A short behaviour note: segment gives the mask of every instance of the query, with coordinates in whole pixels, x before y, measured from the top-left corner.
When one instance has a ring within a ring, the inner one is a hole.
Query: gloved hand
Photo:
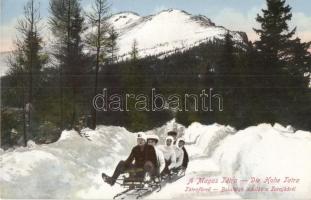
[[[147,161],[144,165],[144,170],[150,174],[152,177],[155,172],[155,168],[153,164],[151,163],[153,162]]]
[[[180,175],[185,173],[186,172],[186,168],[185,167],[181,167],[181,168],[178,174],[180,174]]]

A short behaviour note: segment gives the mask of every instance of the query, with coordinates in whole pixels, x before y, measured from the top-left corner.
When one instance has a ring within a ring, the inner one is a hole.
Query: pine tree
[[[47,57],[42,53],[42,39],[39,32],[41,19],[39,11],[39,7],[35,5],[35,0],[29,0],[26,4],[24,8],[24,18],[18,21],[17,29],[19,33],[19,37],[16,42],[17,49],[14,53],[10,60],[9,65],[10,67],[9,72],[9,76],[13,81],[16,87],[16,91],[10,91],[17,94],[22,99],[23,115],[23,119],[24,144],[26,147],[28,138],[32,138],[33,124],[33,111],[35,107],[34,100],[40,88],[41,76],[42,78],[41,70],[47,61]],[[20,86],[21,90],[18,89]]]
[[[223,52],[218,71],[219,71],[220,78],[219,76],[218,78],[222,80],[222,85],[220,85],[220,87],[223,87],[225,93],[227,88],[228,90],[229,88],[227,87],[231,87],[235,85],[235,80],[233,79],[235,74],[236,67],[235,65],[234,48],[234,44],[232,38],[232,36],[228,30],[225,36],[223,50]]]
[[[60,110],[61,114],[60,121],[62,130],[65,124],[67,128],[74,128],[79,116],[77,104],[79,98],[78,94],[83,82],[83,76],[86,71],[86,59],[82,50],[83,48],[83,44],[81,39],[81,35],[84,29],[83,25],[84,19],[81,15],[81,8],[79,0],[50,0],[50,8],[51,16],[49,21],[52,32],[56,38],[56,42],[54,48],[54,55],[58,63],[60,84]],[[64,91],[65,88],[69,90]],[[66,106],[66,113],[64,109]]]
[[[216,70],[216,87],[217,91],[221,93],[224,97],[224,103],[226,106],[226,113],[219,112],[215,113],[216,118],[217,122],[222,123],[229,123],[229,120],[233,118],[232,116],[235,116],[236,113],[232,109],[236,108],[236,103],[234,98],[235,96],[236,88],[238,80],[237,78],[238,76],[237,67],[235,63],[235,51],[234,44],[231,33],[227,31],[224,37],[224,41],[220,41],[222,45],[222,50],[220,56],[219,64]]]
[[[131,60],[135,62],[136,61],[137,61],[139,56],[138,55],[138,43],[136,39],[134,39],[133,42],[131,52],[130,51]]]
[[[263,15],[258,15],[257,20],[261,25],[261,29],[254,29],[256,33],[260,36],[259,40],[255,42],[255,47],[257,51],[256,66],[256,71],[262,75],[257,77],[256,84],[262,89],[256,90],[255,99],[258,92],[261,94],[261,107],[267,109],[262,112],[266,121],[271,122],[277,121],[283,123],[298,122],[294,119],[299,119],[298,124],[304,124],[305,120],[300,118],[305,112],[299,104],[310,99],[308,85],[304,75],[310,68],[310,51],[308,53],[309,43],[301,43],[299,39],[292,39],[296,31],[296,28],[290,30],[288,24],[292,17],[291,8],[284,0],[267,0],[267,9],[262,9]]]
[[[137,40],[133,40],[132,50],[130,53],[130,60],[125,64],[127,65],[122,67],[122,87],[126,94],[135,94],[136,96],[139,94],[149,94],[146,87],[146,75],[145,71],[147,67],[143,65],[140,61],[138,57],[138,45]],[[145,130],[149,127],[149,123],[148,119],[147,112],[143,111],[138,111],[135,106],[135,99],[131,99],[127,104],[129,110],[126,114],[126,123],[129,130],[134,131]]]
[[[284,105],[282,105],[287,97],[286,94],[285,88],[287,84],[286,79],[286,72],[284,71],[285,65],[285,59],[290,43],[290,38],[295,34],[295,29],[289,31],[288,22],[292,18],[291,9],[288,5],[285,5],[285,0],[267,0],[267,9],[262,9],[262,16],[258,14],[256,20],[261,24],[261,29],[254,29],[261,39],[255,42],[255,47],[258,53],[256,66],[258,74],[257,75],[256,83],[259,88],[256,92],[261,94],[261,103],[263,117],[265,117],[265,121],[270,122],[280,121],[279,117],[281,109]]]
[[[290,55],[287,59],[288,64],[288,68],[287,69],[290,75],[294,78],[291,79],[298,82],[295,83],[299,84],[300,81],[301,87],[307,88],[309,84],[309,78],[305,76],[305,73],[307,73],[311,71],[311,52],[310,54],[309,50],[311,47],[311,42],[301,42],[301,38],[297,38],[291,41],[291,47],[289,50]]]
[[[257,49],[261,54],[263,60],[276,68],[280,65],[280,61],[284,60],[288,52],[288,48],[290,44],[290,40],[295,33],[296,32],[296,28],[289,30],[288,23],[292,18],[291,9],[290,5],[285,5],[285,0],[267,0],[267,9],[262,10],[263,14],[261,17],[258,13],[256,20],[261,24],[261,29],[254,29],[256,33],[260,36],[260,40],[256,41],[255,44]],[[278,69],[275,70],[278,72]]]
[[[92,27],[95,27],[95,32],[91,32],[87,37],[86,41],[91,50],[91,52],[95,52],[95,73],[94,96],[97,94],[98,90],[98,75],[100,67],[101,66],[103,66],[107,59],[108,40],[107,34],[109,33],[109,25],[107,21],[107,19],[109,7],[106,0],[95,0],[93,7],[92,5],[92,10],[87,16],[90,23]],[[95,129],[96,127],[97,115],[96,111],[93,107],[92,110],[92,123],[91,128]]]
[[[117,60],[117,53],[119,49],[117,44],[117,40],[119,36],[117,32],[113,26],[109,29],[108,35],[109,33],[108,42],[108,53],[110,54],[109,63],[115,63]]]
[[[296,125],[300,128],[311,129],[310,121],[308,120],[311,110],[311,106],[309,102],[311,102],[311,97],[310,78],[305,75],[311,72],[311,54],[308,50],[310,49],[311,42],[301,42],[300,38],[295,38],[291,43],[290,54],[292,55],[287,58],[287,69],[288,73],[287,80],[290,87],[287,91],[287,94],[289,97],[287,101],[287,106],[290,110],[291,113],[288,117],[290,122]]]

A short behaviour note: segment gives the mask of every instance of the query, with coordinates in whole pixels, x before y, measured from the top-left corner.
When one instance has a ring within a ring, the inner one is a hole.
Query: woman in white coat
[[[180,141],[184,141],[184,139],[180,138],[179,138],[174,146],[175,153],[176,155],[176,163],[174,167],[174,169],[180,168],[182,166],[184,157],[184,152],[182,148],[183,146],[180,145]]]
[[[165,167],[161,174],[162,175],[169,174],[171,170],[175,167],[176,163],[176,156],[173,143],[174,142],[174,138],[171,136],[167,136],[165,142],[165,144],[159,146],[159,150],[161,150],[164,156],[165,162]]]

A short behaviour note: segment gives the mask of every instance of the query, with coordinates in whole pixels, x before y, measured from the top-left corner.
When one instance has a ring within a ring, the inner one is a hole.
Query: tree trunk
[[[32,91],[33,85],[32,87],[33,81],[33,56],[34,52],[33,51],[34,33],[34,1],[32,0],[31,3],[31,19],[30,26],[31,24],[30,35],[30,50],[29,69],[29,85],[28,104],[28,122],[27,135],[30,136],[32,131],[31,116],[32,96]]]
[[[95,77],[94,94],[94,98],[97,95],[98,81],[99,62],[100,51],[101,47],[101,13],[99,12],[97,24],[97,29],[98,27],[97,34],[97,44],[96,61]],[[91,128],[95,130],[97,122],[97,112],[94,106],[93,105],[92,112],[92,126]],[[101,11],[102,7],[101,8],[102,4],[100,2],[100,11]]]
[[[25,148],[27,146],[27,142],[28,138],[27,137],[27,133],[26,129],[27,127],[26,122],[27,124],[26,119],[26,110],[25,95],[25,91],[23,87],[23,102],[22,100],[23,106],[23,130],[24,144]]]

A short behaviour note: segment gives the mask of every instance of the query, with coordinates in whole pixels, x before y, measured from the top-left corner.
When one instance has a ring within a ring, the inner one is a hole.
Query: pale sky
[[[109,0],[111,7],[111,13],[114,13],[124,11],[134,11],[141,15],[148,15],[156,13],[162,10],[171,8],[184,10],[192,14],[201,14],[206,16],[218,25],[221,25],[231,30],[237,30],[246,32],[248,36],[251,40],[255,40],[257,36],[252,29],[254,27],[259,27],[255,20],[256,14],[261,12],[259,11],[265,7],[265,0]],[[14,49],[13,41],[16,37],[16,31],[15,29],[17,20],[23,16],[23,7],[27,0],[0,0],[1,14],[1,22],[0,29],[1,39],[0,41],[1,47],[0,51],[8,51]],[[291,24],[292,27],[297,26],[297,35],[304,41],[311,41],[311,0],[287,0],[287,3],[292,7],[293,17]],[[43,20],[43,22],[46,21],[49,15],[49,0],[37,0],[40,4],[40,10]],[[84,9],[89,8],[93,0],[80,0]]]

